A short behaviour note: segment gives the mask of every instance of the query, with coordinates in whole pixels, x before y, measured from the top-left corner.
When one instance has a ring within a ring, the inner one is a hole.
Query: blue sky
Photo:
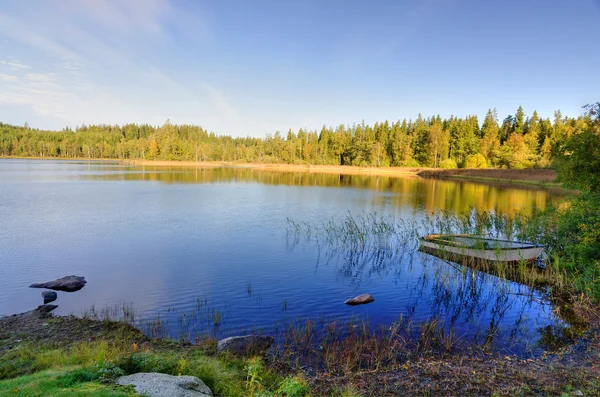
[[[474,113],[482,118],[488,108],[496,107],[501,120],[522,105],[528,115],[535,109],[546,118],[559,108],[566,115],[579,115],[583,104],[600,101],[600,52],[596,46],[600,31],[600,2],[596,0],[408,0],[404,1],[306,0],[241,0],[237,1],[147,0],[5,0],[0,2],[0,121],[21,125],[26,121],[34,128],[56,128],[96,123],[122,124],[128,122],[161,124],[168,118],[171,122],[197,124],[220,134],[261,136],[281,130],[327,126],[417,117],[418,113],[465,116]]]

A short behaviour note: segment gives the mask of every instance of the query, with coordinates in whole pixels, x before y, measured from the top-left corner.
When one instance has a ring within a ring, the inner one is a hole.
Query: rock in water
[[[367,304],[373,302],[374,300],[373,296],[369,294],[362,294],[354,298],[346,300],[344,303],[348,305],[355,306],[353,305]]]
[[[55,301],[57,298],[57,293],[52,291],[44,291],[41,293],[43,300],[44,304],[46,304]]]
[[[260,354],[266,351],[274,344],[275,340],[272,336],[253,335],[249,335],[245,336],[236,336],[223,339],[217,343],[217,351],[229,351],[235,354],[242,355]]]
[[[213,396],[212,391],[199,378],[192,376],[175,376],[159,373],[138,373],[128,376],[123,376],[117,379],[117,384],[122,385],[133,385],[135,389],[136,393],[151,397],[204,397]]]
[[[87,282],[84,277],[71,275],[52,281],[44,283],[35,283],[30,285],[31,288],[45,288],[53,290],[63,291],[68,292],[72,292],[77,291],[84,287]]]

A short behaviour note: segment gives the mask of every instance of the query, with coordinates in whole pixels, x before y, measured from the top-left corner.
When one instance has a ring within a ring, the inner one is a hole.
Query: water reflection
[[[441,209],[460,212],[473,208],[479,211],[490,211],[495,210],[501,213],[510,214],[517,212],[528,214],[535,208],[544,209],[548,203],[557,203],[563,200],[566,193],[558,189],[527,186],[516,186],[508,184],[474,182],[459,180],[428,179],[414,176],[404,176],[400,177],[356,175],[322,174],[306,172],[280,172],[228,167],[214,168],[190,168],[105,166],[100,169],[101,173],[86,175],[82,178],[95,180],[148,181],[170,183],[253,183],[273,185],[351,188],[368,189],[384,193],[373,198],[373,205],[407,206],[431,212]]]
[[[518,277],[519,272],[499,271],[493,269],[471,268],[419,251],[419,235],[430,233],[436,217],[410,222],[369,214],[326,221],[321,225],[298,224],[290,220],[288,228],[288,246],[302,250],[306,246],[315,245],[319,253],[319,264],[336,268],[340,276],[357,286],[373,278],[380,279],[391,278],[404,296],[402,314],[405,320],[416,321],[439,321],[447,332],[459,335],[463,343],[474,343],[489,349],[522,354],[537,354],[545,349],[566,342],[579,331],[571,326],[568,319],[559,317],[555,312],[547,290],[542,287],[533,287],[517,282],[524,280]],[[396,297],[393,292],[381,296],[391,308]],[[544,271],[532,268],[527,271],[534,273]]]

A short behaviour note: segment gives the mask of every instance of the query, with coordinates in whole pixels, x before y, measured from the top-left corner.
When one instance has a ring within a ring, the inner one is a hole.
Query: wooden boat
[[[480,262],[502,262],[513,263],[530,262],[536,260],[543,252],[545,246],[531,243],[496,239],[480,236],[461,234],[431,234],[421,238],[421,243],[420,250],[451,261],[467,265]]]

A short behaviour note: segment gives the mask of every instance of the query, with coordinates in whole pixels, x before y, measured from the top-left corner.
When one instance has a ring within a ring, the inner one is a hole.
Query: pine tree
[[[538,153],[539,144],[540,126],[539,117],[537,111],[534,111],[532,118],[528,121],[527,125],[527,129],[524,137],[525,141],[529,147],[531,154],[535,157]]]
[[[489,109],[485,117],[481,132],[482,137],[481,142],[481,152],[485,159],[492,165],[496,164],[498,159],[500,146],[499,131],[499,127],[497,121],[497,113],[495,108],[493,111]]]
[[[515,115],[514,122],[514,126],[513,128],[514,132],[518,134],[523,135],[524,131],[525,118],[525,114],[521,105],[519,107]]]

